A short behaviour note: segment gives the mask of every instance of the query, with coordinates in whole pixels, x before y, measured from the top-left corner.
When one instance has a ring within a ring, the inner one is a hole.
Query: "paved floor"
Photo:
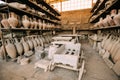
[[[73,71],[60,68],[55,68],[55,70],[51,72],[44,72],[43,69],[37,68],[38,69],[34,69],[34,64],[36,61],[33,55],[31,58],[31,60],[32,60],[30,64],[26,65],[20,65],[14,62],[10,62],[0,61],[0,80],[77,80],[78,75],[77,72],[75,72]],[[118,80],[118,78],[113,71],[109,69],[102,59],[95,50],[92,49],[90,45],[86,44],[83,44],[82,46],[84,50],[86,59],[86,63],[85,67],[87,72],[84,75],[82,79],[83,80]]]

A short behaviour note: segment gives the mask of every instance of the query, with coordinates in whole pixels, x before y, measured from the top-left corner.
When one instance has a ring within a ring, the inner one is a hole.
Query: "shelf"
[[[98,30],[109,29],[113,29],[117,28],[115,29],[120,29],[120,26],[109,26],[107,27],[98,28],[90,29],[91,30]]]
[[[90,23],[94,23],[98,21],[99,21],[100,16],[101,17],[104,17],[105,18],[107,13],[108,14],[109,14],[109,10],[111,10],[115,8],[117,9],[119,5],[118,3],[120,3],[118,1],[120,0],[115,0],[117,1],[113,2],[113,4],[104,11],[102,13],[98,14],[98,16],[94,19],[91,21],[90,22]],[[90,17],[91,18],[93,15]]]
[[[4,28],[1,28],[1,31],[53,31],[51,30],[47,30],[35,29],[31,29],[19,28],[12,28],[8,29]]]
[[[52,23],[59,24],[61,24],[57,22],[47,18],[43,18],[43,17],[33,13],[20,9],[9,5],[3,5],[1,6],[0,7],[0,11],[3,11],[3,8],[5,10],[6,9],[5,13],[6,12],[10,11],[9,10],[21,15],[28,15],[29,17],[33,16],[32,17],[40,18],[40,19],[48,21]]]
[[[46,6],[46,9],[47,7],[50,11],[58,16],[60,16],[60,13],[56,10],[54,9],[48,4],[43,0],[38,0],[38,4],[39,3]]]
[[[77,29],[79,30],[75,30],[78,31],[90,31],[90,29]],[[61,31],[74,31],[71,29],[61,29]]]
[[[7,0],[7,2],[14,2],[12,1],[22,3],[27,5],[35,9],[36,10],[37,10],[46,14],[47,16],[48,14],[50,18],[53,19],[60,20],[60,19],[50,12],[44,9],[40,6],[39,6],[35,3],[31,1],[27,0],[16,0],[10,1],[12,0]],[[6,0],[2,0],[4,1]]]
[[[98,11],[104,8],[106,6],[104,6],[106,1],[108,0],[103,0],[103,3],[102,1],[93,13],[92,16],[98,13]]]
[[[30,6],[31,7],[32,7],[37,10],[46,14],[47,16],[48,14],[50,18],[53,19],[60,20],[60,19],[48,11],[44,9],[40,6],[39,6],[33,2],[28,0],[20,0],[21,2]]]
[[[95,8],[98,6],[99,2],[99,0],[97,0],[97,1],[93,7],[91,11],[92,12],[94,12]]]

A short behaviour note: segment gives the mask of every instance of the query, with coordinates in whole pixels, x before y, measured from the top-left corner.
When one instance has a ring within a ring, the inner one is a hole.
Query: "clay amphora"
[[[111,55],[113,54],[116,47],[119,42],[119,38],[118,40],[116,40],[114,44],[113,43],[112,47],[110,51]]]
[[[111,5],[111,3],[112,5],[115,0],[108,0],[105,4],[105,9],[109,8]]]
[[[37,29],[38,24],[36,20],[36,18],[34,18],[33,21],[34,25],[34,29]]]
[[[7,40],[7,45],[5,46],[6,50],[7,53],[9,57],[14,58],[16,58],[17,54],[16,55],[17,52],[15,47],[12,43],[11,44],[9,39],[7,39]]]
[[[30,26],[30,22],[27,16],[25,14],[22,18],[22,23],[24,27],[24,28],[28,28]]]
[[[36,35],[35,39],[37,43],[37,45],[40,45],[40,42],[38,38],[37,37]]]
[[[32,40],[30,36],[27,41],[28,44],[30,49],[32,50],[34,46]]]
[[[33,38],[35,37],[32,37],[32,41],[35,49],[36,46],[37,48],[37,43],[35,39]]]
[[[42,29],[42,23],[40,19],[39,18],[38,23],[39,29]]]
[[[42,29],[45,30],[46,26],[45,21],[43,21],[43,24]]]
[[[17,53],[21,56],[23,52],[24,49],[23,48],[22,44],[19,42],[18,41],[16,37],[15,39],[15,44],[17,51]]]
[[[40,42],[40,44],[43,48],[44,45],[43,41],[40,36],[38,38]]]
[[[104,27],[108,27],[109,26],[108,22],[108,18],[109,16],[108,14],[104,20],[103,18],[103,23]]]
[[[118,11],[118,14],[114,16],[114,21],[116,26],[119,26],[120,24],[120,8]]]
[[[98,24],[99,27],[104,27],[103,22],[103,18],[100,18]]]
[[[120,45],[118,49],[116,52],[115,57],[114,55],[113,60],[115,63],[120,60]]]
[[[26,43],[23,37],[22,38],[22,44],[24,49],[24,53],[29,51],[29,46],[27,42]]]
[[[117,12],[116,9],[112,9],[114,10],[111,10],[111,14],[108,16],[108,20],[107,20],[110,26],[114,26],[115,24],[114,19],[113,21],[114,17],[114,15],[115,17]]]
[[[1,24],[2,24],[4,28],[10,28],[10,26],[8,22],[7,16],[4,14],[2,14],[2,18],[4,19],[1,20]]]
[[[11,12],[9,14],[8,22],[12,28],[16,28],[18,24],[18,22],[17,15],[15,13]]]
[[[5,50],[4,49],[2,45],[0,48],[0,59],[4,59]]]
[[[34,27],[34,23],[32,19],[30,17],[30,28],[33,29]]]

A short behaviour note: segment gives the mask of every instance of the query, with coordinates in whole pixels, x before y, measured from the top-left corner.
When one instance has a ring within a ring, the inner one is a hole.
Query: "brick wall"
[[[91,25],[88,23],[89,18],[91,14],[90,11],[92,9],[84,9],[82,10],[71,11],[63,12],[61,13],[61,17],[62,27],[65,29],[70,29],[74,26],[76,26],[78,30],[79,29],[87,28]]]

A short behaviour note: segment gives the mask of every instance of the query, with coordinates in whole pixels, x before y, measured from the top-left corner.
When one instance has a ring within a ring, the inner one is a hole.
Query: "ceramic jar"
[[[17,15],[15,13],[11,12],[9,14],[8,22],[12,28],[16,28],[18,24],[18,22]]]
[[[26,29],[30,26],[30,22],[27,16],[28,15],[24,15],[22,18],[22,23],[25,29],[26,27]]]
[[[17,54],[16,55],[17,52],[15,47],[14,44],[10,43],[10,41],[11,40],[7,39],[7,45],[5,46],[6,50],[7,53],[9,57],[14,58],[16,58]]]
[[[34,23],[32,19],[30,17],[30,28],[33,29],[34,27]]]
[[[40,19],[39,18],[38,23],[39,29],[42,29],[42,23]]]
[[[43,48],[44,44],[40,36],[38,38],[40,42],[40,44]]]
[[[43,25],[42,29],[45,30],[46,26],[44,19],[43,21]]]
[[[113,60],[115,63],[120,60],[120,46],[119,46],[117,51],[116,52],[115,57],[114,55]]]
[[[120,48],[120,43],[118,43],[115,47],[115,48],[111,56],[113,58],[114,58],[117,52]]]
[[[37,29],[38,23],[36,20],[36,18],[34,18],[33,21],[34,25],[34,29]]]
[[[27,43],[28,43],[30,49],[33,50],[34,45],[33,44],[31,37],[28,37]]]
[[[37,43],[38,47],[40,44],[40,42],[37,36],[36,35],[35,39]]]
[[[98,24],[99,27],[104,27],[103,22],[103,18],[100,18]]]
[[[24,4],[23,4],[16,2],[7,3],[10,4],[8,5],[15,7],[15,8],[26,9],[28,7]]]
[[[103,21],[103,25],[104,27],[108,27],[109,26],[108,21],[109,17],[108,19],[109,15],[107,15],[105,19]]]
[[[5,50],[3,46],[1,46],[0,49],[0,59],[4,59]]]
[[[115,0],[108,0],[105,4],[105,9],[109,8],[113,3]]]
[[[110,51],[110,52],[112,56],[114,52],[116,47],[119,42],[119,40],[116,40],[112,47]]]
[[[94,24],[93,28],[95,28],[99,27],[98,22]]]
[[[43,36],[41,36],[41,39],[44,45],[45,41],[45,40]]]
[[[23,51],[23,47],[21,43],[19,42],[18,41],[16,37],[15,40],[15,44],[17,52],[20,56],[22,55]]]
[[[115,17],[117,12],[116,9],[112,9],[114,10],[111,10],[111,13],[108,17],[108,22],[110,26],[114,26],[115,24],[114,19],[113,21],[114,17],[114,15]]]
[[[10,26],[8,22],[7,15],[3,14],[2,13],[2,17],[1,24],[2,24],[4,28],[10,28]]]
[[[27,42],[26,43],[23,37],[22,38],[22,44],[24,49],[24,53],[28,52],[29,50],[29,46]]]
[[[35,37],[32,37],[32,41],[35,49],[37,47],[37,43],[35,39],[33,38]]]
[[[120,8],[118,11],[118,14],[114,16],[114,21],[116,26],[119,26],[120,24]]]

